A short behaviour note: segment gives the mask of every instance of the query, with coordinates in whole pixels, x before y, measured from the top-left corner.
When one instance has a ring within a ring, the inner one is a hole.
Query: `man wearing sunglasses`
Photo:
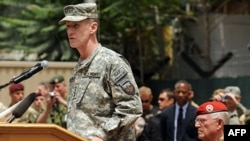
[[[143,115],[142,116],[145,120],[147,123],[148,119],[149,119],[155,115],[156,115],[157,111],[158,111],[158,107],[154,105],[151,103],[153,99],[153,96],[152,91],[149,87],[145,86],[141,86],[139,89],[139,92],[142,104],[143,111]]]

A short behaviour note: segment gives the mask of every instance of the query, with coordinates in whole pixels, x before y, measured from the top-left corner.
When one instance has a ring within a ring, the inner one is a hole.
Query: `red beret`
[[[17,84],[11,84],[9,87],[9,93],[12,93],[17,91],[24,90],[24,88],[23,84],[19,83]]]
[[[204,103],[199,106],[196,112],[196,115],[199,115],[212,113],[226,111],[228,110],[224,103],[216,101],[208,101],[210,102],[206,102]]]

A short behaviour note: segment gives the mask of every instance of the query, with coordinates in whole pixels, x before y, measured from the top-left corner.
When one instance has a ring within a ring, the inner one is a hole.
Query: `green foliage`
[[[4,9],[0,16],[0,49],[17,50],[23,50],[27,56],[28,55],[34,53],[38,55],[37,60],[42,60],[44,59],[56,61],[68,61],[77,60],[78,56],[74,50],[70,48],[67,42],[67,38],[64,25],[59,25],[58,22],[63,16],[63,9],[64,5],[72,4],[78,1],[71,1],[71,3],[64,1],[59,0],[55,1],[45,0],[47,1],[42,1],[38,0],[34,1],[30,0],[25,2],[16,0],[2,0],[0,3],[0,7]]]
[[[160,40],[164,40],[160,32],[158,35],[158,31],[161,32],[161,27],[167,25],[171,25],[172,21],[175,17],[171,15],[185,15],[186,13],[179,0],[170,0],[166,1],[158,0],[142,0],[138,1],[130,0],[120,0],[118,1],[107,0],[103,1],[100,1],[99,6],[101,9],[100,13],[101,17],[100,20],[101,24],[100,33],[100,39],[104,44],[122,54],[126,57],[134,69],[138,70],[142,73],[146,73],[153,69],[157,74],[159,71],[168,72],[163,68],[168,64],[164,64],[160,69],[154,70],[155,65],[162,61],[162,60],[168,55],[164,54],[165,45],[161,44]],[[169,17],[164,15],[170,15]],[[162,75],[163,77],[166,75]]]
[[[74,4],[84,2],[77,0],[74,1],[58,0],[53,1],[49,0],[28,0],[24,1],[12,0],[0,0],[0,8],[3,9],[0,15],[0,49],[9,49],[13,50],[18,49],[22,49],[26,54],[37,53],[38,55],[38,60],[47,59],[57,61],[75,61],[78,57],[75,50],[71,49],[68,44],[64,26],[58,24],[58,22],[63,16],[63,6],[70,4]],[[181,11],[178,0],[165,1],[159,0],[152,1],[148,0],[135,1],[133,0],[121,0],[117,1],[109,0],[103,1],[96,1],[98,5],[98,9],[100,10],[100,23],[99,40],[109,47],[123,54],[128,58],[132,57],[136,54],[138,54],[138,48],[136,40],[137,36],[143,36],[143,38],[148,38],[148,42],[144,42],[142,46],[144,48],[153,48],[147,51],[155,53],[153,56],[158,56],[160,51],[156,49],[158,47],[156,34],[152,32],[155,25],[155,16],[153,6],[157,6],[159,9],[159,14]],[[169,24],[171,20],[167,20],[161,16],[161,24]],[[152,56],[146,54],[147,58],[151,58]],[[141,35],[143,34],[147,34],[146,36]]]
[[[180,0],[169,0],[165,1],[161,0],[142,0],[138,1],[134,0],[104,0],[106,1],[97,0],[96,2],[98,6],[100,17],[100,26],[98,36],[99,40],[103,45],[116,51],[124,55],[135,69],[139,69],[143,73],[155,67],[153,66],[166,57],[164,53],[164,45],[161,44],[162,36],[159,32],[162,26],[171,25],[175,15],[186,15],[183,5]],[[0,49],[17,50],[21,50],[25,52],[26,56],[33,53],[37,54],[38,56],[37,60],[68,61],[74,61],[78,59],[78,55],[75,50],[69,47],[65,28],[66,27],[57,23],[63,16],[63,7],[66,5],[80,3],[84,1],[76,0],[71,1],[63,0],[27,0],[23,1],[13,0],[0,0],[0,6],[1,10],[0,17]]]

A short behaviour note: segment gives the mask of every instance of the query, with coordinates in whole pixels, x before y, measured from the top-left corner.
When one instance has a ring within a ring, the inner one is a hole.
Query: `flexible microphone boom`
[[[11,116],[7,121],[7,123],[11,123],[14,119],[19,118],[24,114],[29,107],[34,101],[37,95],[36,93],[32,93],[28,95],[25,99],[21,101],[21,103],[17,105],[17,106],[13,111]]]
[[[22,73],[18,76],[13,78],[11,81],[11,83],[17,84],[18,83],[22,81],[27,79],[36,73],[42,70],[43,69],[47,68],[48,66],[48,62],[45,60],[40,63],[37,63],[35,66],[28,70]]]

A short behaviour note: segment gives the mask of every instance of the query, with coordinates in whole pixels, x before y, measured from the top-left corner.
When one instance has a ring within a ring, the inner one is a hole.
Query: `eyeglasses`
[[[196,123],[203,124],[209,119],[207,119],[197,118],[196,120],[195,118],[195,125]],[[217,118],[213,118],[212,120],[217,120]]]
[[[207,121],[207,119],[195,119],[195,123],[203,124],[203,123]]]
[[[149,103],[149,100],[141,100],[142,103]]]

